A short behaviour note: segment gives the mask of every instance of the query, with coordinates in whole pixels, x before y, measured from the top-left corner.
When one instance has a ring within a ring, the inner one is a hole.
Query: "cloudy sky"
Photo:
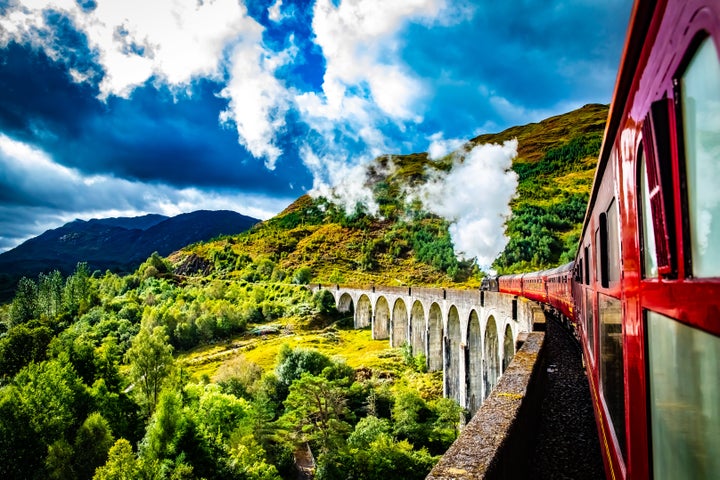
[[[486,0],[0,0],[0,252],[30,237],[74,219],[150,213],[176,214],[197,209],[229,209],[261,218],[272,216],[301,194],[350,178],[363,161],[383,153],[410,153],[565,112],[590,102],[609,103],[630,12],[629,0]]]

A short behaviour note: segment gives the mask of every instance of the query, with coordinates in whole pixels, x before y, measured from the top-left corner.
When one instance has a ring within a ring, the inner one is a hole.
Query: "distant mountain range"
[[[132,271],[155,251],[164,256],[189,244],[208,240],[221,235],[231,235],[241,233],[256,224],[260,220],[230,211],[210,211],[202,210],[170,217],[154,214],[137,217],[126,217],[72,221],[56,229],[49,230],[0,255],[0,284],[23,275],[34,276],[41,272],[57,269],[66,274],[71,273],[79,261],[87,262],[91,270]]]

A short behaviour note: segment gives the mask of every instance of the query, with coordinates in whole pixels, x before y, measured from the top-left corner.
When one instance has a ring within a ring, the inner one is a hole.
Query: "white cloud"
[[[457,255],[469,259],[475,258],[480,267],[488,268],[507,243],[507,239],[504,235],[504,222],[510,214],[509,202],[515,194],[517,183],[517,175],[510,169],[513,159],[517,154],[517,140],[511,140],[502,145],[490,144],[478,145],[468,152],[457,153],[453,167],[447,174],[438,173],[425,184],[421,185],[414,194],[420,199],[427,210],[440,216],[451,222],[450,231]]]
[[[9,40],[28,41],[43,49],[56,60],[62,57],[60,42],[51,26],[47,25],[44,13],[50,8],[69,17],[76,28],[87,36],[89,47],[98,54],[98,62],[105,72],[100,88],[102,98],[111,95],[127,97],[133,89],[155,76],[174,86],[186,85],[195,77],[220,77],[224,49],[234,40],[257,28],[257,24],[247,14],[245,7],[235,0],[210,0],[202,2],[167,0],[155,0],[148,2],[143,0],[99,1],[92,11],[84,11],[74,0],[33,0],[22,2],[22,6],[12,11],[0,20],[0,31],[5,31],[0,40],[5,45]]]
[[[461,148],[468,141],[461,139],[443,139],[443,132],[437,132],[428,138],[431,142],[428,148],[428,155],[431,160],[437,160]]]
[[[282,20],[284,16],[281,11],[282,6],[284,2],[281,0],[276,0],[276,2],[268,8],[268,16],[270,20],[274,22],[278,22]]]
[[[43,50],[56,61],[65,61],[62,42],[52,27],[47,24],[45,13],[51,9],[66,15],[78,30],[86,35],[90,49],[97,53],[97,62],[104,72],[99,87],[101,100],[111,95],[127,98],[135,88],[153,80],[180,89],[198,78],[208,78],[223,82],[228,71],[229,81],[220,95],[228,100],[228,107],[220,116],[221,121],[235,123],[241,144],[255,157],[264,159],[267,167],[272,169],[282,151],[273,143],[276,134],[284,126],[289,97],[286,88],[275,78],[275,70],[294,56],[294,47],[278,54],[264,47],[262,37],[263,27],[249,16],[243,3],[236,0],[208,0],[202,1],[152,0],[98,1],[96,8],[88,12],[71,0],[28,0],[0,19],[0,47],[12,40],[29,43]],[[67,72],[75,82],[84,82],[96,77],[73,67]]]
[[[285,124],[285,116],[289,108],[290,97],[288,91],[277,79],[274,74],[276,69],[291,59],[294,54],[293,48],[277,54],[271,54],[260,46],[261,29],[255,32],[256,38],[250,38],[237,44],[232,55],[232,65],[229,82],[219,95],[228,100],[228,108],[221,113],[220,120],[225,123],[232,121],[236,126],[240,142],[257,158],[264,158],[266,167],[272,170],[275,166],[275,162],[282,152],[273,142],[277,133]]]
[[[315,4],[312,25],[316,44],[321,47],[326,63],[326,68],[321,92],[307,92],[296,95],[295,102],[301,117],[320,137],[305,144],[301,152],[302,159],[315,176],[314,193],[327,192],[336,178],[342,181],[334,191],[336,198],[346,192],[348,198],[340,201],[347,207],[353,207],[358,199],[371,197],[364,187],[365,174],[355,174],[371,159],[394,150],[382,132],[382,128],[391,122],[404,131],[407,123],[418,123],[422,121],[421,99],[428,93],[426,87],[401,59],[400,52],[403,42],[399,32],[410,22],[439,22],[446,11],[445,0],[412,0],[388,2],[381,0],[344,0],[336,7],[331,0],[318,0]],[[363,147],[361,155],[351,156],[350,151],[357,152],[359,143]],[[352,188],[349,182],[360,182]],[[368,200],[371,210],[375,205]]]
[[[18,205],[0,209],[0,231],[8,231],[12,228],[12,234],[0,235],[0,249],[11,248],[24,240],[76,218],[85,219],[118,216],[131,216],[153,213],[171,215],[203,209],[212,210],[227,209],[262,219],[267,219],[284,208],[293,199],[289,198],[271,198],[263,195],[249,194],[232,191],[206,191],[193,188],[175,188],[168,185],[125,180],[106,175],[85,176],[79,171],[57,164],[44,152],[0,133],[0,190],[9,193]],[[24,225],[20,230],[15,226],[18,207],[21,211],[35,212],[36,223]],[[13,220],[6,223],[5,218]]]

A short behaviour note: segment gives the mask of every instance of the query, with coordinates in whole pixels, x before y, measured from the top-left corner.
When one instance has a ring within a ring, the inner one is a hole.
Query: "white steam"
[[[418,187],[414,193],[422,202],[426,210],[442,217],[450,222],[450,232],[458,257],[469,259],[475,258],[478,265],[484,269],[488,268],[507,243],[507,239],[504,234],[504,222],[510,214],[509,202],[515,194],[518,182],[517,175],[511,169],[512,160],[517,156],[517,140],[510,140],[501,145],[493,144],[476,145],[472,150],[455,153],[453,168],[447,173],[437,173],[424,184]],[[437,153],[444,150],[436,145],[428,149]]]

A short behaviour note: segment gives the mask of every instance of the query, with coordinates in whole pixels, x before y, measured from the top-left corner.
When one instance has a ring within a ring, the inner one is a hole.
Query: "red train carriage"
[[[589,205],[575,263],[562,272],[549,271],[498,278],[499,290],[538,299],[544,294],[547,302],[562,306],[570,293],[573,304],[566,310],[577,324],[582,343],[608,478],[657,479],[720,478],[720,248],[720,0],[638,0],[634,8]]]
[[[572,295],[572,289],[574,262],[571,262],[554,269],[545,271],[544,275],[546,279],[547,299],[547,303],[553,307],[566,318],[571,319],[574,317],[574,303]]]

